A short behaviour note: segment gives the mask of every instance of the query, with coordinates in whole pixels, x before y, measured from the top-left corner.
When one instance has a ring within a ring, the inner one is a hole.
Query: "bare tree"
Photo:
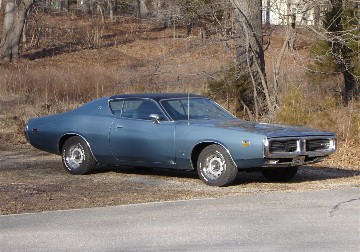
[[[253,85],[253,111],[256,119],[258,119],[261,114],[266,114],[273,115],[275,110],[274,102],[272,100],[267,83],[265,71],[265,64],[263,44],[262,33],[262,0],[230,0],[235,8],[236,15],[235,20],[235,33],[237,57],[237,63],[240,70],[246,72],[251,78]]]
[[[147,17],[149,14],[149,10],[147,6],[147,1],[145,0],[136,0],[138,13],[139,17],[142,18]]]
[[[114,0],[107,0],[109,12],[109,17],[110,21],[113,21],[114,19],[114,15],[115,5],[116,1]]]
[[[3,60],[8,61],[17,60],[19,57],[19,46],[27,14],[29,9],[35,1],[33,0],[7,0],[5,11],[3,30],[2,38],[0,44],[0,54]]]
[[[158,20],[162,20],[169,12],[172,12],[172,8],[176,5],[177,5],[177,0],[167,0],[169,1],[163,0],[136,0],[135,3],[136,14],[141,18],[154,18]]]

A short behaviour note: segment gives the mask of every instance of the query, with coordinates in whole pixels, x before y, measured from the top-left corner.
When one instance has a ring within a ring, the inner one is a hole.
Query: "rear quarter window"
[[[121,114],[121,112],[123,104],[123,100],[113,100],[115,101],[110,101],[110,106],[111,112],[115,115],[120,116]]]

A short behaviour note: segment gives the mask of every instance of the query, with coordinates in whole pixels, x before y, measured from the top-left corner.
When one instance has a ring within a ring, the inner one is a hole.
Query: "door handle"
[[[118,128],[123,128],[125,126],[121,125],[116,125],[116,128],[120,129]]]

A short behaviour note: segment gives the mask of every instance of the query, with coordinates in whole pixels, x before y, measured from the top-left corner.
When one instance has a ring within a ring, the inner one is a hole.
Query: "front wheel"
[[[298,167],[286,167],[282,168],[275,168],[263,169],[262,172],[263,176],[267,179],[271,181],[278,182],[285,182],[289,181],[293,179],[297,173],[298,169]]]
[[[62,161],[65,168],[68,172],[74,175],[80,175],[85,174],[90,172],[94,169],[96,165],[96,161],[90,150],[90,149],[84,139],[80,137],[76,136],[68,139],[65,143],[62,150]]]
[[[198,159],[197,168],[199,176],[204,183],[211,186],[227,186],[233,183],[237,176],[238,170],[231,157],[229,153],[225,149],[218,145],[213,144],[204,148],[200,154]]]

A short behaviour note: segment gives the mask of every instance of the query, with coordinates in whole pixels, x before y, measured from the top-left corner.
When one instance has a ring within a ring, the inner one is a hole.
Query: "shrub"
[[[253,98],[252,83],[249,75],[245,73],[240,72],[236,66],[230,66],[229,69],[223,71],[218,79],[212,79],[208,81],[208,95],[219,102],[226,104],[225,107],[236,115],[241,118],[252,117],[245,110],[244,104],[252,110],[253,102]]]
[[[333,97],[329,96],[317,97],[317,99],[312,99],[301,90],[295,87],[282,96],[280,109],[275,116],[275,122],[293,125],[306,126],[328,131],[336,132],[339,141],[344,142],[355,142],[360,143],[360,102],[352,102],[348,107],[339,106],[340,102]]]

